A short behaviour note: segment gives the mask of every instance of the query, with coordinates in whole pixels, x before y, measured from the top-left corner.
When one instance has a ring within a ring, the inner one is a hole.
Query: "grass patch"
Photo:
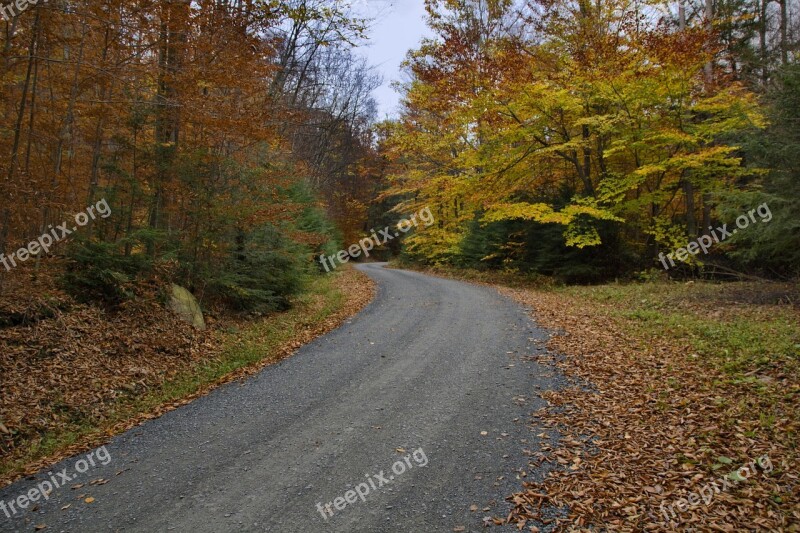
[[[768,367],[778,365],[786,372],[796,376],[800,375],[800,311],[791,305],[780,303],[752,303],[753,297],[765,293],[765,284],[747,283],[715,284],[711,283],[663,283],[613,284],[596,287],[572,287],[551,289],[557,292],[595,304],[598,311],[623,324],[633,333],[648,339],[659,338],[669,339],[677,345],[686,347],[686,355],[700,360],[726,373],[736,380],[758,381],[747,375]]]

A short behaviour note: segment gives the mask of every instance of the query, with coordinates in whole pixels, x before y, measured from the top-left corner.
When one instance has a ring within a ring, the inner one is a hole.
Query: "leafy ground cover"
[[[509,520],[523,527],[537,518],[540,503],[570,508],[570,516],[559,528],[584,529],[595,526],[632,531],[716,530],[721,531],[761,530],[797,531],[800,523],[800,489],[797,470],[800,393],[800,303],[797,285],[749,283],[657,283],[538,289],[500,289],[531,308],[538,323],[564,335],[553,335],[549,348],[566,356],[556,363],[563,371],[592,384],[590,391],[574,388],[544,395],[551,405],[536,416],[558,427],[566,436],[552,457],[564,466],[542,484],[531,483],[512,499],[518,505]],[[707,504],[676,506],[677,502],[701,491],[725,475],[732,484],[727,490],[714,491]],[[735,471],[759,457],[768,457],[770,464],[740,474]]]

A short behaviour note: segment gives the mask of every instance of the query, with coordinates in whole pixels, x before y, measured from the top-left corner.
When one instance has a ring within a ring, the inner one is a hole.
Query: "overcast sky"
[[[392,82],[401,80],[400,65],[409,49],[417,48],[423,36],[432,36],[425,24],[424,0],[358,0],[354,2],[365,15],[376,19],[369,33],[370,39],[366,46],[359,49],[358,53],[366,55],[371,65],[375,66],[384,77],[384,84],[374,93],[379,106],[378,120],[390,115],[395,115],[401,97],[390,86]]]

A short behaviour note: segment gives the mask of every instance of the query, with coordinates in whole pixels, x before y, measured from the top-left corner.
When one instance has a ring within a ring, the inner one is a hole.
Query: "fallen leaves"
[[[604,312],[603,305],[587,299],[550,292],[500,288],[502,292],[535,309],[534,316],[541,326],[566,334],[552,336],[547,348],[566,357],[538,363],[558,366],[575,384],[566,390],[542,392],[549,406],[536,413],[538,423],[557,428],[564,436],[550,455],[560,466],[542,482],[523,482],[524,491],[509,497],[515,508],[505,522],[519,526],[543,520],[542,507],[569,509],[569,517],[558,519],[557,530],[674,531],[680,529],[731,531],[755,530],[800,531],[800,486],[797,475],[798,453],[792,436],[798,433],[797,375],[781,372],[786,393],[769,405],[744,382],[733,381],[695,357],[688,344],[679,337],[658,339],[640,338]],[[709,507],[701,505],[680,514],[681,524],[665,522],[658,509],[662,503],[672,504],[707,483],[716,468],[722,475],[763,454],[782,465],[774,471],[738,484],[735,489],[715,495]],[[692,302],[695,311],[704,303]],[[766,412],[769,417],[770,427],[764,423]]]

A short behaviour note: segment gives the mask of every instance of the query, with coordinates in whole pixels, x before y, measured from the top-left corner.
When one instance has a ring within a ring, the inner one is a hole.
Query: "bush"
[[[289,308],[292,296],[303,290],[304,280],[313,272],[316,257],[323,252],[331,254],[338,250],[335,228],[319,206],[313,192],[300,182],[286,189],[279,189],[270,202],[279,202],[285,206],[285,217],[274,223],[257,222],[252,229],[245,226],[264,209],[251,206],[246,212],[223,205],[198,203],[192,206],[203,223],[192,226],[177,225],[177,229],[141,229],[133,232],[131,236],[114,242],[98,242],[88,239],[76,241],[68,247],[67,254],[70,264],[63,278],[65,290],[82,302],[98,301],[108,304],[118,304],[134,296],[134,289],[143,287],[143,281],[151,288],[163,287],[172,282],[179,284],[218,306],[237,311],[265,313]],[[187,171],[185,180],[198,176]]]
[[[522,272],[551,276],[565,283],[598,283],[626,273],[638,259],[631,251],[621,247],[617,227],[612,223],[600,223],[598,230],[602,237],[602,245],[580,249],[566,245],[563,226],[556,224],[544,224],[536,222],[515,220],[487,223],[481,223],[477,215],[469,224],[467,233],[459,244],[459,253],[453,263],[462,268],[502,270],[513,269]]]
[[[99,301],[108,304],[115,305],[133,297],[132,285],[136,278],[152,270],[152,261],[143,253],[125,253],[125,243],[106,243],[81,240],[72,243],[68,248],[66,254],[69,264],[62,278],[62,286],[72,297],[81,302]]]
[[[302,290],[304,278],[309,266],[303,260],[306,253],[303,247],[288,240],[275,226],[266,226],[246,235],[240,235],[238,248],[234,249],[229,257],[218,268],[208,272],[204,277],[206,296],[234,310],[261,313],[287,309],[290,303],[290,297]]]

